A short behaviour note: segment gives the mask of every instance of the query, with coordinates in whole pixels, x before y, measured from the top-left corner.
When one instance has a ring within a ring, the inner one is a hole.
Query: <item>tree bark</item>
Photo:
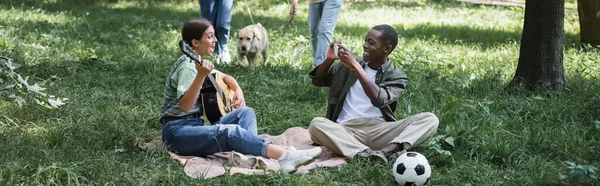
[[[531,90],[541,87],[559,91],[565,89],[568,84],[564,75],[563,59],[564,43],[564,0],[526,0],[523,31],[521,41],[519,60],[515,75],[510,86],[524,86]]]
[[[580,25],[580,34],[581,44],[589,44],[595,47],[600,47],[600,0],[578,0],[578,9]]]

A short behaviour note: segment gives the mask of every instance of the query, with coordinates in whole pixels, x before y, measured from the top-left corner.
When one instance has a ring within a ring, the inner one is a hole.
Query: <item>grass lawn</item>
[[[22,66],[17,71],[35,81],[57,76],[45,89],[50,94],[68,98],[67,104],[58,109],[46,109],[31,104],[20,108],[6,95],[0,101],[0,185],[65,185],[70,184],[117,185],[395,185],[390,164],[364,166],[354,162],[340,168],[318,168],[306,175],[273,174],[256,176],[235,175],[206,180],[192,179],[186,176],[181,165],[169,157],[164,150],[144,151],[132,146],[135,138],[151,139],[161,134],[157,119],[166,73],[180,54],[177,45],[183,23],[190,18],[200,17],[197,1],[141,1],[25,0],[0,1],[0,56],[10,57]],[[504,90],[515,71],[518,59],[524,9],[519,7],[485,6],[444,1],[440,3],[410,0],[345,3],[340,14],[334,37],[361,54],[364,35],[374,25],[385,23],[393,25],[401,36],[398,46],[391,56],[393,62],[408,74],[410,84],[399,100],[397,117],[402,118],[421,112],[433,112],[441,119],[437,136],[413,150],[427,155],[433,171],[431,185],[598,185],[595,170],[600,164],[600,50],[579,51],[579,25],[576,11],[565,13],[565,40],[564,63],[569,89],[560,93],[548,94]],[[231,34],[254,21],[265,26],[271,38],[270,64],[252,69],[241,68],[234,64],[217,66],[221,70],[236,77],[244,90],[247,103],[257,111],[259,133],[279,134],[288,128],[296,126],[307,127],[313,117],[324,116],[327,90],[312,86],[307,75],[311,67],[306,1],[301,1],[295,22],[285,36],[280,36],[288,19],[289,5],[284,1],[269,0],[259,1],[235,1]],[[235,52],[236,43],[232,42],[230,49]]]

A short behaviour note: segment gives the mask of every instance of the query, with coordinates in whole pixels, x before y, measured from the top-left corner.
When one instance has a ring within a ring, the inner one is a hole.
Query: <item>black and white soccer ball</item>
[[[416,185],[418,186],[427,184],[428,181],[431,175],[431,169],[427,159],[422,154],[415,152],[408,152],[399,156],[396,160],[393,166],[393,175],[395,179],[399,185]]]

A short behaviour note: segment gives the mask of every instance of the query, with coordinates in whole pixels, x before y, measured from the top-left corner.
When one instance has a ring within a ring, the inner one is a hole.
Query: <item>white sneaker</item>
[[[218,59],[219,57],[220,62],[222,62],[226,64],[229,64],[231,61],[231,57],[227,48],[226,46],[225,48],[219,56]]]
[[[267,163],[264,160],[251,155],[245,155],[237,152],[233,152],[229,158],[228,161],[229,165],[239,167],[253,169],[262,169],[267,167]]]
[[[215,62],[215,64],[220,64],[221,62],[221,57],[217,54],[216,58],[214,58]]]
[[[305,150],[296,150],[294,146],[287,148],[287,150],[278,160],[281,171],[285,172],[286,173],[291,173],[295,172],[298,167],[304,165],[306,165],[312,162],[315,158],[321,154],[321,148],[317,147]]]

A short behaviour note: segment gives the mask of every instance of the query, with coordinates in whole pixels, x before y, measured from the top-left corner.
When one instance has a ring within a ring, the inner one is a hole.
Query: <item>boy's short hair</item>
[[[191,41],[194,39],[198,40],[202,40],[201,39],[205,31],[211,26],[212,26],[211,22],[203,18],[199,19],[192,19],[186,22],[183,27],[182,30],[181,35],[182,33],[182,39],[189,45],[191,45]]]
[[[382,25],[378,25],[372,28],[373,29],[378,31],[381,32],[383,38],[387,43],[388,44],[392,46],[392,50],[390,52],[394,50],[398,43],[398,34],[395,29],[391,26],[386,24],[380,24]]]

